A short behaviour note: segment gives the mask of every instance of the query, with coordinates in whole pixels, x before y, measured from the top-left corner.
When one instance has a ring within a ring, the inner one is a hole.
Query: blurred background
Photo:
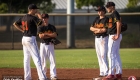
[[[68,14],[67,10],[68,10],[67,4],[71,4],[66,0],[18,0],[0,0],[0,50],[11,49],[22,49],[21,38],[22,40],[22,33],[16,29],[13,25],[13,22],[17,20],[28,12],[28,5],[32,3],[36,4],[41,8],[38,10],[42,13],[48,13],[50,16],[49,23],[55,25],[56,29],[57,27],[58,37],[57,37],[61,42],[61,44],[56,45],[55,48],[57,49],[76,48],[95,48],[94,43],[94,36],[92,32],[89,29],[94,19],[98,16],[97,12],[93,9],[100,5],[104,5],[109,1],[113,1],[116,5],[116,9],[120,14],[122,18],[123,22],[127,22],[128,27],[127,31],[123,32],[123,38],[121,44],[121,48],[140,48],[140,0],[68,0],[74,4],[73,6],[72,13]],[[72,17],[71,21],[72,23],[70,27],[68,24],[68,16]],[[40,39],[37,37],[38,46],[39,45]],[[68,36],[68,32],[72,33],[70,34],[72,35]],[[69,28],[73,28],[71,30],[67,29]],[[106,15],[109,16],[108,12]],[[69,39],[69,37],[72,38],[73,39]]]

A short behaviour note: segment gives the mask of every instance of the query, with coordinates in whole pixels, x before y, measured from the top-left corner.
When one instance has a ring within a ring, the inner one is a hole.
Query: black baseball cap
[[[95,11],[106,11],[105,7],[103,6],[98,6],[96,10],[95,8]]]
[[[113,2],[107,2],[106,6],[107,8],[113,6],[115,6],[115,3]]]
[[[41,17],[44,18],[49,18],[49,16],[46,12],[45,14],[42,14]]]
[[[28,7],[28,9],[40,9],[34,4],[30,4]]]

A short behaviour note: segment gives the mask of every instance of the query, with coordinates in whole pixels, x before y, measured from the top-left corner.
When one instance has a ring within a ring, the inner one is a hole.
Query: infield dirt
[[[58,80],[92,80],[94,78],[98,77],[99,73],[99,70],[97,69],[57,69],[57,74]],[[22,79],[23,80],[23,74],[24,76],[23,68],[0,68],[0,79],[3,80],[5,80],[2,78],[10,76],[13,77],[21,77]],[[128,80],[128,77],[130,76],[134,76],[138,79],[136,80],[140,80],[140,69],[123,69],[123,80]],[[33,68],[31,69],[32,75],[33,80],[37,80],[38,78],[38,77],[37,73],[36,68]],[[50,78],[50,74],[49,69],[47,69],[48,73],[47,71],[47,77]]]

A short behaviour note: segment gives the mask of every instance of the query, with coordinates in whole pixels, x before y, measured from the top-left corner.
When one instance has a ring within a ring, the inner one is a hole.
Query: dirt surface
[[[99,73],[99,70],[97,69],[57,69],[57,72],[58,80],[91,80],[96,77],[98,77]],[[23,80],[23,77],[24,73],[22,68],[17,68],[15,69],[11,68],[13,69],[5,68],[7,69],[1,68],[0,69],[0,79],[3,80],[8,80],[8,78],[10,78],[9,80],[17,80],[18,77],[18,80]],[[138,79],[136,80],[140,80],[140,69],[123,69],[123,80],[128,80],[128,77],[130,76],[134,76]],[[38,76],[35,68],[33,68],[31,69],[32,75],[33,80],[37,80],[38,78]],[[47,75],[48,79],[50,77],[49,70],[49,69],[46,70],[48,71]]]

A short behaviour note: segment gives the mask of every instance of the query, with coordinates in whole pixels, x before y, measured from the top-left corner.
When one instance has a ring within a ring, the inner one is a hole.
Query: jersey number
[[[109,18],[109,23],[108,28],[110,28],[114,25],[112,25],[113,21],[112,18]]]
[[[22,21],[22,29],[24,30],[28,30],[28,28],[27,21]]]

